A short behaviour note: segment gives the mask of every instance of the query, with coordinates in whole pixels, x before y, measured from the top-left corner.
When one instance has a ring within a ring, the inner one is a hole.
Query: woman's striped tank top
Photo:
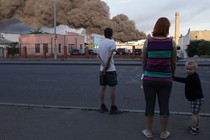
[[[173,47],[172,38],[160,39],[152,38],[148,38],[147,53],[147,61],[146,68],[144,74],[144,80],[161,81],[172,81],[172,75],[171,62]]]

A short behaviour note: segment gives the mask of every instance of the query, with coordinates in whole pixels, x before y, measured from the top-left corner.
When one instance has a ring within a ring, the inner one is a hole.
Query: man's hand
[[[104,76],[106,72],[109,68],[111,66],[109,65],[105,65],[103,70],[102,73]]]

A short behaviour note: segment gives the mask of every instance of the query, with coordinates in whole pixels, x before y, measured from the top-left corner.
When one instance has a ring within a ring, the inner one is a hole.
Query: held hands
[[[144,74],[141,75],[141,80],[143,80],[144,76]]]
[[[144,74],[141,75],[141,80],[143,80],[144,76]],[[143,84],[142,85],[141,83],[140,88],[143,89]]]
[[[103,74],[104,76],[106,72],[109,68],[111,66],[108,64],[102,66],[104,67],[104,68],[102,72]]]

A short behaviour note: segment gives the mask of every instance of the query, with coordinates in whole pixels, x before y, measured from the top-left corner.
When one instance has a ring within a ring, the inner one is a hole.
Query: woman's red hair
[[[163,37],[167,37],[169,33],[170,23],[170,22],[167,18],[163,17],[162,17],[158,19],[155,25],[152,33],[153,37],[157,37],[158,36]]]

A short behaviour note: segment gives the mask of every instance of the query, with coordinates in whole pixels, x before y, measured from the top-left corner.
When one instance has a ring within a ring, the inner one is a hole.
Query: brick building
[[[37,57],[43,56],[48,57],[52,56],[54,54],[61,56],[66,55],[66,56],[70,55],[70,51],[73,49],[79,49],[80,51],[84,51],[84,39],[85,37],[76,33],[69,32],[65,35],[56,34],[56,38],[54,34],[34,34],[20,35],[19,40],[20,55],[24,55],[28,56]]]

